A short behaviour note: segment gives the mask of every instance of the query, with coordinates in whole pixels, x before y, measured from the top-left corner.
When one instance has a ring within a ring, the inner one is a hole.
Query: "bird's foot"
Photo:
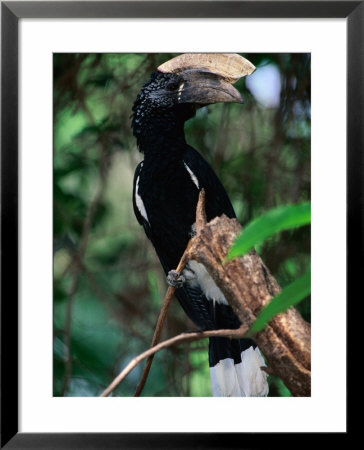
[[[166,277],[168,285],[177,289],[182,287],[186,280],[184,276],[174,270],[170,270],[168,273],[167,278]]]

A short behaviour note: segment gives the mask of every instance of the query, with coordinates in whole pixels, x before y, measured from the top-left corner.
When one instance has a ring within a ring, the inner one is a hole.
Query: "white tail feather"
[[[231,358],[227,358],[218,362],[215,366],[210,368],[211,388],[213,396],[236,397],[260,397],[267,396],[269,388],[267,381],[267,374],[260,368],[266,365],[258,347],[255,348],[251,347],[241,353],[242,362],[237,364]]]

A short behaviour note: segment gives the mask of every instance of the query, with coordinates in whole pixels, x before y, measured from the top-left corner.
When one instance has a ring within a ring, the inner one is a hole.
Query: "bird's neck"
[[[137,143],[140,151],[145,154],[145,158],[166,154],[167,151],[169,155],[173,154],[176,156],[183,151],[186,145],[184,130],[185,121],[194,115],[194,111],[178,110],[157,110],[152,112],[143,114],[138,114],[134,120],[133,127],[133,132],[137,139]]]
[[[184,123],[172,124],[169,122],[154,122],[154,121],[146,125],[139,137],[138,142],[139,149],[146,157],[164,153],[164,151],[173,152],[178,152],[178,150],[183,148],[186,144],[184,130]]]

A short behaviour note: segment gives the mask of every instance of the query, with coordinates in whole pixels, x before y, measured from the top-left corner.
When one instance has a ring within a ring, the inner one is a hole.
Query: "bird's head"
[[[251,63],[241,56],[233,54],[184,54],[170,60],[158,67],[158,72],[153,73],[149,81],[145,83],[138,95],[133,107],[133,119],[132,126],[134,135],[138,138],[142,132],[149,128],[151,119],[155,123],[163,119],[164,126],[168,121],[172,127],[177,123],[183,123],[194,115],[197,108],[202,106],[220,102],[230,102],[243,103],[242,96],[232,84],[241,77],[253,72],[255,68]]]

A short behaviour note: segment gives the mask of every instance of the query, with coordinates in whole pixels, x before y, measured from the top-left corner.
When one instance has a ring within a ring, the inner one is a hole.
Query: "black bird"
[[[184,133],[184,123],[194,116],[198,107],[219,102],[233,102],[242,103],[241,95],[232,85],[224,70],[219,69],[219,64],[202,64],[197,55],[191,55],[192,63],[186,64],[184,60],[172,73],[154,72],[139,93],[133,107],[132,129],[140,152],[144,154],[144,160],[137,166],[134,178],[133,203],[135,215],[154,247],[170,284],[176,279],[174,272],[194,230],[196,207],[200,190],[204,188],[206,195],[206,215],[208,221],[223,214],[231,218],[237,217],[225,189],[210,166],[195,149],[187,144]],[[225,338],[211,338],[209,344],[209,359],[212,393],[216,396],[265,396],[269,392],[265,373],[259,367],[265,365],[258,348],[251,339],[232,340]],[[209,275],[203,265],[191,260],[174,284],[177,288],[175,293],[183,309],[200,330],[238,328],[240,323],[220,290]]]

